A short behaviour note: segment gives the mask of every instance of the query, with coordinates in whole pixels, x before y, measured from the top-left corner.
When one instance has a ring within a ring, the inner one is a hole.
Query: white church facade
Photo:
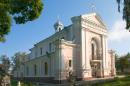
[[[57,21],[54,25],[55,30],[56,32],[51,36],[45,39],[34,45],[34,47],[30,49],[30,53],[27,58],[28,58],[18,69],[14,71],[14,77],[18,79],[21,78],[21,79],[37,81],[48,82],[53,82],[62,81],[66,80],[69,75],[70,72],[73,72],[74,75],[77,80],[85,80],[93,78],[95,78],[114,77],[116,75],[115,62],[115,54],[112,50],[108,50],[107,43],[107,37],[108,33],[107,28],[104,23],[100,17],[97,13],[89,13],[91,14],[86,14],[78,16],[73,17],[71,18],[72,22],[72,24],[68,26],[64,27],[64,25],[59,21]]]

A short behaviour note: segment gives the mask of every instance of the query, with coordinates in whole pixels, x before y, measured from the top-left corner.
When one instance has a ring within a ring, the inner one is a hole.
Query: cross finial
[[[92,3],[91,2],[90,7],[92,12],[96,12],[96,6]]]
[[[60,20],[60,18],[58,14],[57,19],[59,22]]]

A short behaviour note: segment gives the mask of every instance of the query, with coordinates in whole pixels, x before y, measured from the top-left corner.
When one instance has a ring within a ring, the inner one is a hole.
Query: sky
[[[44,8],[40,17],[34,21],[26,23],[27,24],[21,25],[17,25],[13,22],[11,29],[11,32],[6,36],[6,40],[7,39],[5,43],[0,43],[0,55],[4,55],[5,54],[9,57],[13,56],[16,52],[28,52],[29,54],[29,49],[33,47],[33,45],[42,40],[46,38],[55,33],[53,25],[57,20],[57,16],[58,16],[65,26],[71,24],[71,17],[80,15],[90,13],[94,11],[98,13],[101,17],[106,25],[108,29],[109,34],[108,35],[108,48],[111,49],[115,50],[117,54],[121,55],[125,54],[130,51],[130,32],[129,32],[124,29],[125,27],[125,23],[122,19],[122,14],[118,12],[116,0],[43,0],[44,6]],[[96,5],[95,6],[95,9],[92,9],[92,4]]]

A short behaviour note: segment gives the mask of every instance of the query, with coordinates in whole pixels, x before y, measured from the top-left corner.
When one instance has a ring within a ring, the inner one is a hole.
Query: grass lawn
[[[102,83],[98,83],[91,86],[130,86],[130,76],[126,76],[128,77],[120,78],[116,78],[112,81]]]
[[[11,86],[17,86],[17,81],[12,80],[11,82]]]
[[[21,82],[21,86],[37,86],[32,84],[33,83],[25,82]],[[18,82],[14,80],[11,81],[11,86],[17,86],[17,84]]]
[[[112,81],[104,81],[103,83],[96,83],[97,84],[89,85],[89,86],[130,86],[130,76],[128,76],[123,78],[118,78],[117,77],[113,80]],[[36,86],[36,85],[34,85],[33,83],[27,83],[27,82],[21,83],[21,86]],[[15,81],[13,80],[11,81],[11,86],[17,86],[17,81]],[[85,85],[84,85],[85,86]],[[88,86],[88,85],[87,86]]]

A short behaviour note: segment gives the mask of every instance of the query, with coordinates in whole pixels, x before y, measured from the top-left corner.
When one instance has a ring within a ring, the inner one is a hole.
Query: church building
[[[26,61],[23,62],[18,69],[14,71],[14,77],[18,79],[21,79],[34,81],[47,82],[45,83],[52,82],[65,81],[71,72],[73,74],[77,80],[86,80],[94,78],[98,78],[113,77],[116,75],[115,62],[115,55],[114,51],[110,50],[108,50],[107,41],[108,31],[106,26],[100,16],[96,13],[91,13],[89,14],[84,14],[79,16],[75,16],[71,18],[72,24],[68,26],[64,26],[62,22],[58,20],[54,25],[55,33],[49,37],[35,44],[33,48],[30,49],[30,54],[28,54]]]

